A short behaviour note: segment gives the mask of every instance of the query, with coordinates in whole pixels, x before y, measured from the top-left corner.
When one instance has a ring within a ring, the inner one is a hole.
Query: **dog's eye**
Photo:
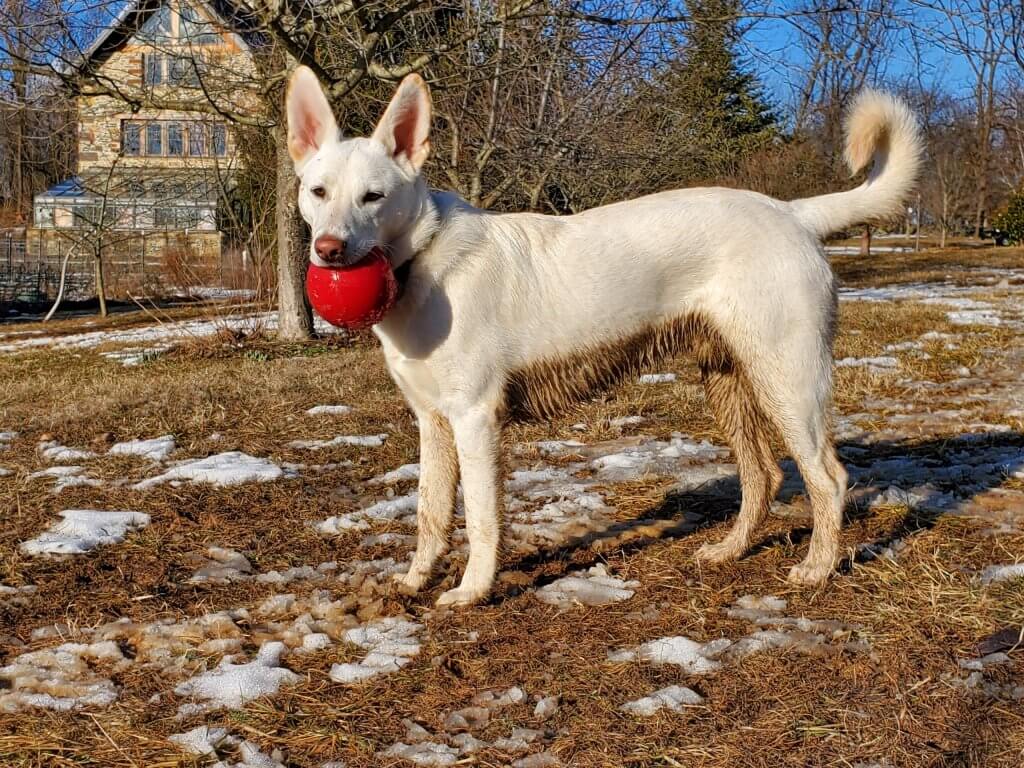
[[[363,204],[368,203],[376,201],[381,199],[385,197],[384,193],[369,191],[364,195],[363,200]]]
[[[316,186],[311,189],[311,192],[315,197],[323,199],[326,195],[326,191],[324,187],[320,186]]]

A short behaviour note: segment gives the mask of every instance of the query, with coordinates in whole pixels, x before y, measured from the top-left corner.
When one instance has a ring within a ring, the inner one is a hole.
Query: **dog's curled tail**
[[[915,116],[904,102],[887,93],[868,89],[858,95],[847,117],[845,159],[854,175],[874,160],[867,179],[861,186],[849,191],[796,200],[791,203],[795,214],[801,223],[820,237],[856,224],[889,217],[901,211],[902,205],[916,182],[922,161],[923,143]]]

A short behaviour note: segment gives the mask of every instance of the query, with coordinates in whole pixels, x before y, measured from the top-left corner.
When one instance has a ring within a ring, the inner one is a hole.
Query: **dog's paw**
[[[742,547],[738,547],[727,539],[717,543],[706,543],[699,548],[695,554],[695,558],[702,562],[710,564],[719,564],[739,559],[742,555],[744,551]]]
[[[485,597],[487,593],[469,589],[461,587],[443,592],[435,603],[438,608],[452,607],[450,608],[466,607],[474,605]]]
[[[787,580],[793,584],[810,587],[822,585],[827,581],[832,571],[832,566],[828,563],[810,563],[806,560],[790,568]]]
[[[407,595],[414,595],[423,589],[427,580],[427,575],[417,574],[411,572],[403,574],[399,573],[392,575],[393,582],[399,593]]]

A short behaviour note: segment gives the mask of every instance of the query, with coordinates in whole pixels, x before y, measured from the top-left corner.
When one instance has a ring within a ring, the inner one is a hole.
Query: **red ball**
[[[362,260],[348,267],[327,268],[310,264],[306,278],[307,294],[312,305],[319,316],[333,325],[350,329],[364,328],[379,322],[395,303],[398,293],[398,285],[389,261],[380,249],[372,249]]]

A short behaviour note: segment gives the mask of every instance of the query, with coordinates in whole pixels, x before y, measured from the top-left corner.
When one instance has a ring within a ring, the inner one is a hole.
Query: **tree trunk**
[[[278,335],[280,339],[292,341],[311,339],[314,330],[312,311],[305,292],[305,275],[307,267],[307,245],[297,199],[298,183],[287,147],[287,133],[284,124],[279,124],[275,131],[277,176],[276,199],[277,245],[278,261],[277,265],[279,316]]]
[[[94,271],[96,287],[96,292],[99,304],[99,313],[101,317],[106,317],[108,313],[105,295],[105,286],[103,270],[102,254],[102,250],[97,250],[94,262]]]
[[[861,238],[860,251],[860,256],[870,256],[871,250],[871,245],[872,233],[870,225],[865,225]]]

